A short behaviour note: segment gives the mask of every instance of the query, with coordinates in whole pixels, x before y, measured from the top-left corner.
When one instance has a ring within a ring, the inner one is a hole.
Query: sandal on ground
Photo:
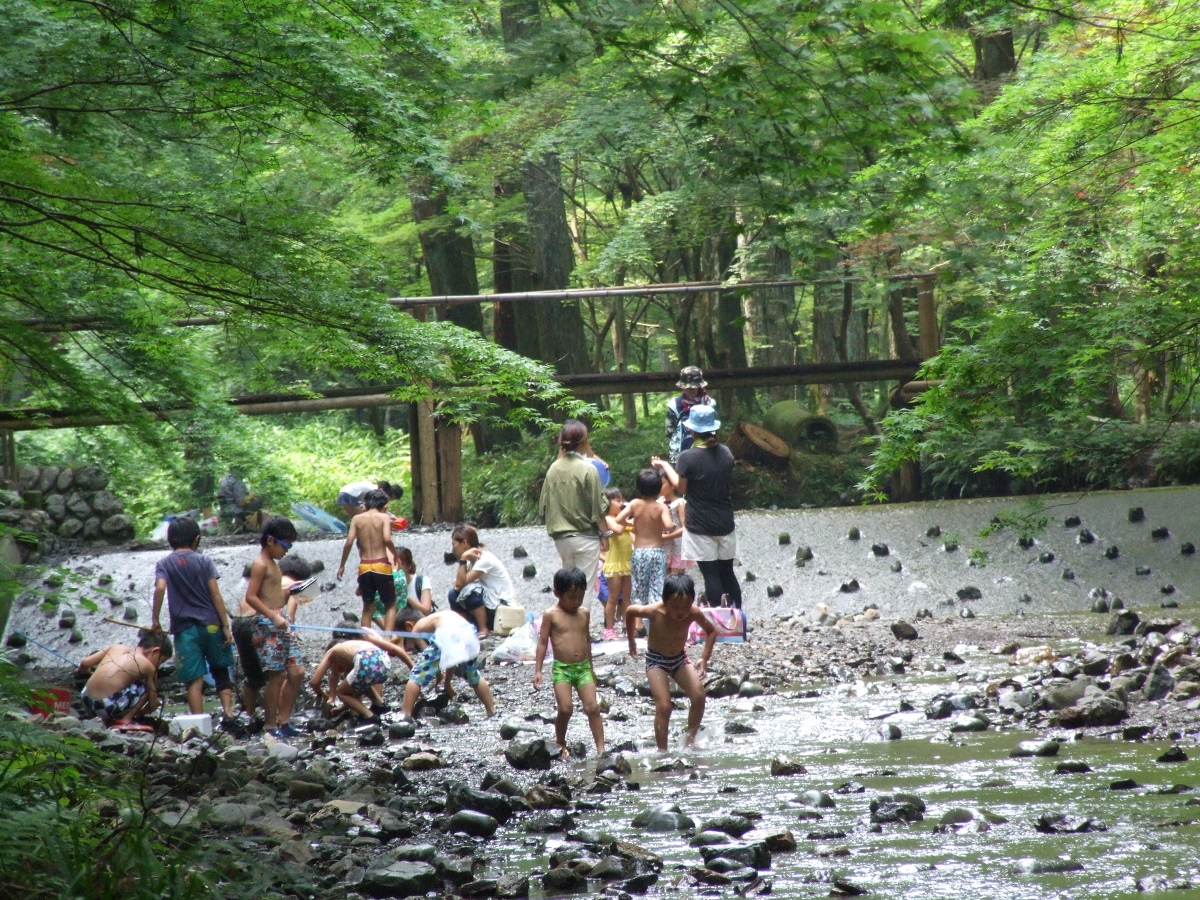
[[[615,630],[610,628],[605,630],[603,634],[603,641],[611,641],[616,640],[617,636]]]

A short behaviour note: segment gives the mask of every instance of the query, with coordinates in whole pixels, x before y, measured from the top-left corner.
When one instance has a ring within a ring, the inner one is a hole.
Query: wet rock
[[[840,585],[839,590],[842,593],[856,593],[860,588],[859,582],[853,578],[848,581],[844,582]]]
[[[704,830],[702,825],[701,830],[696,833],[689,842],[693,846],[711,846],[729,843],[729,835],[720,831],[712,830]]]
[[[1169,528],[1165,527],[1152,528],[1151,535],[1152,539],[1157,541],[1160,540],[1167,540],[1170,536]]]
[[[1110,726],[1118,724],[1126,718],[1127,714],[1126,704],[1111,694],[1102,693],[1087,698],[1077,706],[1061,710],[1054,717],[1060,727],[1068,728]]]
[[[1181,555],[1188,556],[1194,555],[1196,551],[1195,545],[1191,542],[1185,542],[1181,544],[1180,551]]]
[[[1105,550],[1104,555],[1105,559],[1114,560],[1120,557],[1119,548],[1115,545],[1111,545]]]
[[[231,802],[225,802],[214,805],[203,817],[206,822],[214,828],[225,829],[239,829],[251,821],[262,817],[263,811],[259,805]]]
[[[1164,600],[1160,603],[1161,608],[1171,609],[1178,608],[1179,604],[1177,600],[1173,598],[1169,598]]]
[[[757,870],[767,869],[771,867],[771,852],[764,841],[756,841],[740,844],[733,844],[699,848],[706,865],[718,858],[728,859]]]
[[[959,589],[956,592],[959,600],[964,601],[980,600],[984,598],[981,591],[977,586],[969,585]]]
[[[1163,764],[1184,762],[1188,760],[1188,756],[1183,748],[1179,746],[1173,746],[1158,757],[1156,761]]]
[[[738,815],[726,815],[705,820],[699,827],[699,832],[720,832],[735,838],[739,838],[754,827],[753,823],[746,817]]]
[[[505,750],[505,757],[511,766],[520,770],[526,770],[530,769],[545,770],[550,768],[553,760],[558,754],[558,748],[549,741],[542,739],[533,739],[524,741],[512,741]]]
[[[506,741],[514,739],[521,733],[530,733],[534,734],[539,733],[542,729],[537,725],[523,720],[511,719],[502,723],[500,727],[499,732],[501,739]]]
[[[125,607],[122,614],[122,619],[126,622],[132,623],[138,621],[138,612],[136,608],[130,605]]]
[[[512,553],[513,558],[521,559],[528,557],[528,553],[524,547],[520,545],[518,545],[513,548]]]
[[[959,546],[957,541],[947,540],[943,542],[943,548],[945,552],[954,552],[958,550]]]
[[[1049,551],[1045,551],[1040,554],[1038,558],[1039,563],[1046,564],[1053,563],[1056,558],[1055,554]]]
[[[729,720],[725,722],[724,729],[725,734],[730,735],[744,735],[757,733],[757,729],[747,723],[736,720]]]
[[[646,872],[632,877],[623,882],[619,885],[620,889],[628,894],[644,894],[656,883],[659,877],[657,873],[651,872]]]
[[[604,857],[587,872],[587,878],[608,881],[625,878],[632,874],[632,868],[623,858],[611,854]]]
[[[782,596],[783,592],[782,586],[777,584],[768,586],[767,591],[767,596],[770,598],[777,598]]]
[[[421,895],[431,890],[436,886],[438,875],[437,870],[427,862],[398,860],[389,862],[385,857],[380,860],[385,864],[378,868],[367,869],[360,888],[370,896],[381,898]]]
[[[870,821],[875,824],[910,823],[923,820],[926,806],[923,801],[915,795],[903,793],[885,794],[870,800]]]
[[[810,789],[798,796],[797,800],[805,806],[812,808],[836,808],[836,803],[827,793],[814,789]]]
[[[532,563],[528,563],[523,566],[522,571],[522,577],[525,579],[533,579],[537,577],[537,570],[536,565]]]
[[[1054,774],[1058,775],[1081,774],[1085,774],[1092,771],[1091,766],[1081,761],[1072,760],[1058,763],[1054,770]]]
[[[1019,742],[1009,755],[1014,758],[1037,757],[1053,757],[1058,755],[1061,746],[1057,741],[1049,740],[1042,741],[1031,740]]]
[[[1082,545],[1089,545],[1095,542],[1096,539],[1094,534],[1089,529],[1082,529],[1078,534],[1076,538],[1077,542]]]
[[[783,777],[807,774],[807,770],[803,763],[798,760],[781,755],[776,757],[771,761],[770,770],[773,776]]]
[[[61,629],[71,628],[75,626],[76,622],[76,615],[74,611],[68,609],[63,611],[58,621],[58,627]]]
[[[886,543],[876,543],[872,545],[872,552],[875,557],[880,558],[886,557],[890,555],[890,549]]]
[[[756,581],[757,577],[753,571],[747,570],[744,575],[742,579],[744,583],[752,583]]]
[[[777,542],[779,546],[783,546],[790,545],[791,541],[791,537],[789,533],[785,532],[782,532],[777,535]]]
[[[706,683],[706,693],[709,698],[723,698],[737,695],[740,686],[740,682],[737,678],[727,675],[717,676]]]
[[[1106,614],[1110,611],[1109,600],[1102,598],[1097,598],[1093,603],[1091,609],[1093,613]]]
[[[877,730],[878,735],[885,741],[900,740],[902,737],[901,729],[896,725],[891,723],[884,723],[879,726]]]
[[[1069,528],[1077,527],[1081,525],[1081,518],[1076,515],[1069,515],[1064,520],[1064,527]]]
[[[960,618],[967,619],[972,619],[976,617],[974,612],[970,608],[964,607],[959,611]]]
[[[6,647],[17,649],[27,646],[27,638],[21,633],[13,631],[8,636],[5,642]]]
[[[1142,523],[1145,519],[1145,515],[1143,507],[1133,507],[1128,510],[1128,521],[1131,523]]]
[[[294,760],[299,756],[300,750],[296,747],[283,741],[279,741],[271,745],[268,750],[269,757],[287,762]]]
[[[795,558],[798,564],[813,560],[814,556],[812,549],[808,546],[800,546],[797,548]]]
[[[748,681],[742,683],[738,689],[738,696],[745,698],[752,698],[762,696],[766,693],[765,687],[755,682]]]
[[[933,525],[928,528],[925,535],[930,538],[936,538],[941,536],[942,532],[939,525]]]
[[[956,733],[962,733],[986,731],[990,724],[987,718],[979,711],[974,711],[961,714],[955,717],[950,725],[950,731]]]
[[[681,811],[677,804],[663,804],[651,810],[643,812],[633,819],[632,825],[653,832],[664,832],[689,831],[695,829],[695,822]]]
[[[382,746],[386,741],[382,728],[375,726],[368,726],[355,729],[359,746],[366,747],[377,747]]]
[[[554,789],[546,785],[534,785],[524,793],[524,799],[531,808],[540,810],[557,809],[565,809],[570,805],[570,801],[566,793]]]
[[[1076,577],[1074,571],[1069,568],[1063,570],[1062,579],[1066,581],[1074,581]]]
[[[1046,834],[1078,834],[1107,831],[1107,826],[1103,823],[1089,817],[1073,816],[1061,813],[1047,813],[1040,816],[1036,821],[1034,825],[1036,831]]]
[[[1175,679],[1168,669],[1161,664],[1157,663],[1152,666],[1142,689],[1145,699],[1153,701],[1162,699],[1168,695],[1175,686]]]
[[[1132,635],[1141,619],[1135,611],[1123,609],[1114,615],[1106,631],[1107,634],[1116,636],[1123,635]]]
[[[416,731],[416,727],[414,723],[410,721],[389,722],[387,726],[389,738],[395,740],[406,740],[415,737]]]
[[[1109,788],[1112,791],[1121,791],[1136,790],[1139,786],[1135,779],[1121,779],[1110,783]]]
[[[507,900],[518,900],[529,896],[529,877],[518,874],[504,876],[497,880],[495,897]]]
[[[894,573],[898,573],[902,571],[903,567],[902,563],[898,560],[892,560],[889,564],[889,569]]]
[[[1022,549],[1030,549],[1035,546],[1037,542],[1034,538],[1027,536],[1020,536],[1017,541],[1018,546]]]
[[[486,814],[503,825],[511,818],[514,809],[512,800],[503,794],[496,792],[473,789],[459,782],[450,782],[447,786],[447,794],[446,811],[451,814],[464,810],[472,810]]]
[[[1058,874],[1078,871],[1082,871],[1083,867],[1080,863],[1069,859],[1054,858],[1046,859],[1024,858],[1017,861],[1014,866],[1015,873],[1033,875],[1042,874]]]
[[[860,529],[856,526],[852,526],[848,531],[847,537],[851,541],[857,541],[860,539],[861,535]]]
[[[575,827],[575,819],[565,811],[544,811],[533,814],[524,820],[523,830],[529,833],[550,833],[567,832]]]
[[[437,712],[437,718],[442,722],[446,724],[457,725],[463,725],[468,724],[470,720],[468,715],[463,707],[456,703],[450,703]]]
[[[903,620],[891,624],[891,631],[895,638],[899,640],[915,640],[919,638],[919,634],[913,625]]]
[[[491,837],[499,826],[497,820],[491,816],[484,813],[468,809],[464,809],[452,814],[449,824],[450,833],[461,833],[477,837]]]
[[[1135,566],[1135,575],[1140,576],[1148,576],[1152,574],[1152,570],[1148,567],[1144,566]]]
[[[440,757],[436,754],[428,752],[419,752],[406,757],[401,763],[402,767],[405,771],[427,771],[441,768],[444,764]]]
[[[289,799],[295,803],[324,800],[327,794],[327,790],[324,784],[296,779],[291,781],[288,785],[288,791]]]
[[[948,698],[942,697],[932,699],[927,705],[924,712],[927,719],[936,720],[948,718],[954,713],[954,707],[950,702]]]

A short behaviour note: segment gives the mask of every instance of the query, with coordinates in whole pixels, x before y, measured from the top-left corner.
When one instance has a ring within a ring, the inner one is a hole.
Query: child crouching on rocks
[[[668,727],[673,705],[670,695],[669,679],[673,678],[690,700],[687,733],[684,746],[690,746],[698,733],[704,713],[706,693],[701,680],[706,671],[717,634],[715,627],[694,604],[696,586],[688,575],[672,575],[665,579],[661,601],[647,606],[630,605],[625,612],[625,626],[629,641],[630,656],[636,658],[637,651],[632,621],[639,617],[647,619],[648,635],[646,658],[647,677],[655,704],[655,738],[659,751],[667,750]],[[694,670],[685,651],[688,628],[694,622],[704,630],[706,638],[700,663]]]
[[[417,658],[410,674],[403,701],[404,718],[411,718],[423,688],[434,682],[439,672],[446,672],[445,695],[451,697],[455,694],[449,681],[453,670],[459,672],[472,687],[484,706],[489,719],[495,712],[495,702],[489,684],[478,671],[477,660],[480,651],[479,638],[474,627],[455,611],[443,610],[424,617],[413,624],[412,631],[415,635],[426,634],[431,635],[426,648]]]
[[[136,648],[123,644],[113,644],[84,658],[79,665],[80,672],[92,672],[83,689],[81,699],[84,709],[89,713],[100,718],[106,726],[125,726],[136,717],[159,707],[156,681],[158,668],[173,656],[172,642],[164,632],[148,630],[143,632]]]
[[[411,668],[414,662],[403,648],[367,632],[360,636],[338,642],[328,649],[312,677],[310,685],[320,697],[322,683],[327,672],[329,677],[327,701],[331,708],[337,699],[358,715],[363,725],[379,724],[381,712],[385,709],[378,686],[386,682],[391,663],[389,656],[396,656]],[[363,701],[364,696],[368,698],[371,706],[369,711]]]
[[[597,700],[591,653],[590,630],[590,611],[582,607],[587,586],[587,575],[577,568],[563,568],[554,573],[553,590],[557,603],[544,613],[537,646],[533,684],[535,690],[542,688],[542,669],[548,645],[552,643],[554,656],[552,679],[557,708],[555,728],[557,745],[561,748],[561,756],[568,756],[566,730],[573,711],[572,687],[578,693],[600,757],[605,754],[605,737]]]

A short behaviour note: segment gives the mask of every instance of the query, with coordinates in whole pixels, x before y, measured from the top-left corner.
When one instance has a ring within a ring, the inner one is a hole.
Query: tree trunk
[[[854,310],[856,287],[855,282],[845,281],[843,285],[843,300],[837,344],[839,356],[843,362],[851,361],[848,337],[851,331],[851,323],[856,317],[856,313],[863,314],[865,310]],[[851,403],[862,419],[868,432],[873,435],[877,435],[879,431],[862,398],[860,384],[856,382],[842,382]],[[862,331],[865,340],[865,321]],[[865,358],[865,354],[854,358],[859,359]]]
[[[500,6],[501,27],[506,49],[512,52],[515,46],[540,26],[539,6],[537,0],[504,0]]]
[[[888,314],[891,324],[891,349],[893,357],[904,360],[918,358],[917,350],[913,344],[907,328],[905,317],[906,300],[916,300],[917,286],[910,282],[889,288],[887,295]]]
[[[1005,29],[997,32],[973,35],[975,58],[974,78],[978,80],[991,80],[1016,71],[1017,65],[1012,29]]]
[[[531,251],[530,258],[533,290],[552,290],[567,288],[574,258],[560,182],[560,165],[556,155],[548,152],[539,159],[525,162],[522,168]],[[576,301],[537,300],[533,301],[537,314],[537,329],[541,359],[550,364],[561,374],[579,374],[589,369],[582,317]]]
[[[448,202],[446,193],[440,190],[432,193],[417,187],[411,196],[414,224],[430,223],[418,231],[432,295],[455,294],[478,294],[478,283],[472,237],[457,230],[461,222],[452,220],[447,216]],[[478,333],[483,334],[483,319],[481,307],[478,303],[437,307],[438,320],[447,321]]]
[[[753,347],[753,365],[758,366],[785,365],[795,364],[797,357],[797,348],[791,324],[795,310],[795,289],[791,287],[759,289],[746,295],[743,301],[743,314],[746,324],[746,332]],[[762,252],[762,265],[752,269],[750,276],[770,280],[789,280],[792,275],[791,259],[787,251],[776,245],[770,245]],[[774,401],[794,398],[795,387],[783,385],[769,388],[769,396]]]
[[[509,217],[497,223],[494,230],[493,251],[493,282],[496,293],[525,292],[534,290],[531,272],[529,235],[522,221]],[[497,343],[531,359],[542,359],[539,345],[536,313],[530,302],[498,301],[494,303],[494,336]],[[502,180],[495,185],[494,191],[498,206],[516,200],[521,193],[521,184]]]

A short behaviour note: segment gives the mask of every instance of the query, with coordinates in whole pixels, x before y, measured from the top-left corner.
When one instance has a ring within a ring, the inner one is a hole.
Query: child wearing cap
[[[681,369],[677,387],[681,389],[681,394],[667,402],[666,433],[668,440],[668,458],[673,466],[681,453],[693,445],[693,434],[686,429],[685,424],[693,407],[699,405],[707,405],[715,410],[716,404],[706,391],[707,383],[700,368],[695,366],[687,366]]]

